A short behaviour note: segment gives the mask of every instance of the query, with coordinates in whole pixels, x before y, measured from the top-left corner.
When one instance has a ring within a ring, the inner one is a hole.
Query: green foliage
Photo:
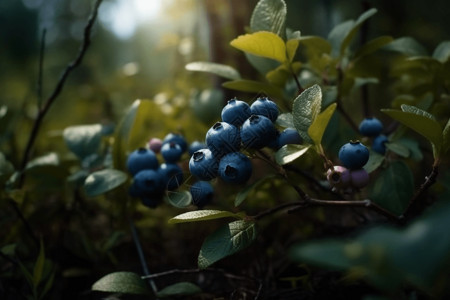
[[[101,142],[102,134],[102,127],[99,123],[94,125],[88,125],[72,126],[65,129],[63,133],[63,136],[68,148],[81,159],[83,159],[90,155],[97,152],[99,148]]]
[[[231,46],[248,53],[251,54],[276,60],[281,63],[284,63],[287,59],[286,46],[283,40],[277,35],[271,32],[265,31],[261,31],[250,34],[246,34],[239,37],[230,42]]]
[[[85,180],[84,186],[86,193],[89,197],[92,197],[100,195],[110,191],[116,188],[126,182],[128,178],[127,174],[118,170],[110,169],[106,169],[91,173]]]
[[[250,21],[250,28],[252,32],[264,31],[268,31],[272,32],[281,37],[284,38],[286,29],[285,22],[286,22],[287,8],[285,2],[281,0],[262,0],[257,3],[253,11]]]
[[[292,115],[293,113],[293,117],[294,125],[300,135],[305,141],[309,143],[313,143],[312,139],[308,134],[308,130],[321,111],[322,95],[321,89],[317,84],[303,91],[294,101]]]
[[[208,267],[217,261],[242,250],[249,246],[256,238],[257,234],[256,225],[254,222],[248,221],[238,220],[222,226],[219,229],[209,236],[205,240],[201,247],[198,259],[198,264],[199,268],[203,269]]]
[[[160,298],[167,298],[185,296],[189,296],[198,294],[202,292],[202,290],[196,285],[192,283],[188,282],[179,282],[172,285],[168,286],[161,290],[156,293],[156,296]]]
[[[275,155],[275,159],[276,161],[279,165],[283,165],[288,164],[299,158],[303,155],[309,150],[310,146],[310,145],[305,146],[303,145],[295,145],[287,144],[289,145],[285,145],[278,150]]]
[[[95,291],[114,293],[132,294],[139,295],[149,295],[150,293],[145,282],[138,274],[131,272],[116,272],[108,274],[101,278],[92,285],[92,290]]]
[[[237,80],[241,78],[239,72],[235,69],[227,65],[220,64],[208,62],[191,62],[185,66],[186,69],[190,71],[194,71],[207,72],[212,73],[225,78],[232,80]]]
[[[241,219],[241,215],[233,213],[227,211],[211,210],[198,210],[200,211],[195,211],[187,212],[172,218],[169,220],[169,224],[181,223],[190,222],[195,222],[207,220],[211,220],[215,219],[231,217]]]

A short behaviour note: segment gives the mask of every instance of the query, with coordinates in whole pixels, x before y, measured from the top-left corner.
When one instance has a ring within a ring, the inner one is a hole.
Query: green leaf
[[[103,277],[93,284],[92,289],[94,291],[98,291],[114,293],[134,294],[141,295],[150,295],[146,282],[137,274],[132,272],[115,272],[107,275]]]
[[[283,95],[280,89],[269,84],[263,82],[248,80],[236,80],[234,81],[223,82],[222,86],[229,89],[236,90],[244,92],[259,93],[263,93],[276,99],[282,99]]]
[[[393,142],[389,142],[385,143],[386,148],[400,156],[406,158],[410,156],[410,152],[409,149],[401,144],[394,141]]]
[[[417,107],[409,105],[403,104],[401,106],[401,110],[405,112],[407,112],[414,113],[414,114],[426,117],[432,120],[436,120],[436,118],[431,114]]]
[[[412,173],[407,165],[402,161],[395,161],[389,165],[386,169],[381,172],[377,180],[370,190],[370,198],[375,202],[396,214],[401,214],[408,204],[410,199],[413,195],[414,185]]]
[[[339,24],[333,28],[330,32],[328,36],[328,39],[332,47],[332,51],[331,54],[333,57],[337,57],[341,55],[341,51],[343,43],[343,42],[348,35],[351,31],[355,24],[356,23],[352,20],[348,20],[344,22]]]
[[[293,107],[293,119],[295,127],[303,139],[307,142],[312,143],[313,141],[307,133],[310,126],[320,112],[321,110],[322,94],[321,89],[317,84],[305,90],[294,100]]]
[[[432,55],[432,59],[433,58],[441,62],[442,63],[444,63],[449,59],[450,55],[450,41],[443,41],[437,46]]]
[[[241,219],[241,215],[233,213],[228,211],[212,210],[198,210],[196,211],[192,211],[181,214],[169,219],[168,223],[171,224],[190,222],[194,222],[224,218],[230,217],[234,218]]]
[[[40,244],[40,249],[39,254],[34,266],[33,273],[33,287],[37,287],[41,281],[44,269],[45,259],[45,251],[43,242],[41,239]]]
[[[377,13],[377,9],[373,8],[368,10],[361,14],[357,20],[354,23],[351,29],[347,34],[343,40],[340,49],[340,55],[342,56],[359,29],[363,23],[375,14]]]
[[[241,77],[238,71],[232,67],[227,65],[210,62],[204,62],[201,61],[197,62],[192,62],[186,65],[185,68],[190,71],[194,71],[207,72],[212,73],[217,75],[228,79],[233,80],[241,79]]]
[[[291,63],[294,60],[300,41],[299,39],[291,39],[286,42],[286,49],[288,61]]]
[[[360,48],[354,55],[355,59],[368,55],[374,52],[384,46],[390,43],[394,40],[391,36],[381,36],[369,41]]]
[[[252,32],[265,31],[269,31],[274,33],[278,35],[283,38],[285,34],[285,24],[287,12],[287,8],[285,2],[282,0],[260,0],[256,5],[253,11],[250,21],[250,28]]]
[[[104,169],[90,174],[86,179],[84,183],[85,193],[86,191],[87,196],[92,197],[100,195],[112,190],[117,187],[126,182],[128,178],[127,174],[118,170],[112,169]]]
[[[385,158],[385,156],[373,151],[370,151],[369,160],[363,168],[369,173],[373,172],[375,170],[384,162]]]
[[[113,164],[114,168],[124,171],[127,169],[125,165],[126,161],[126,155],[129,135],[134,123],[138,109],[142,101],[137,99],[128,109],[124,116],[116,128],[114,135],[114,143],[112,151],[113,160]]]
[[[440,149],[442,145],[442,129],[439,123],[429,114],[417,108],[412,111],[408,105],[408,111],[401,111],[389,109],[380,110],[392,118],[398,121],[404,125],[412,129],[423,136],[428,139],[433,146],[435,152],[435,156],[439,155]],[[402,105],[402,109],[407,106]]]
[[[286,53],[286,47],[284,42],[279,36],[274,33],[266,31],[261,31],[250,34],[242,35],[231,41],[230,45],[240,50],[251,54],[268,58],[273,59],[282,63],[287,60]]]
[[[247,60],[250,64],[252,66],[260,73],[263,75],[265,75],[270,71],[275,69],[280,66],[279,62],[272,59],[267,58],[250,54],[248,53],[244,53]]]
[[[258,186],[265,182],[266,181],[275,177],[275,175],[271,174],[270,175],[263,177],[258,180],[247,186],[238,193],[235,199],[234,205],[237,207],[238,206],[247,198],[248,194]]]
[[[395,40],[383,47],[383,49],[396,52],[409,56],[426,56],[427,52],[425,48],[414,39],[410,37],[404,37],[396,39]]]
[[[316,145],[320,145],[322,140],[323,135],[328,124],[336,108],[337,105],[338,104],[334,103],[329,106],[314,119],[312,123],[308,129],[308,134],[314,143]]]
[[[53,166],[57,166],[60,164],[60,160],[58,155],[59,154],[52,152],[45,155],[35,158],[27,163],[26,169],[29,170],[38,167]]]
[[[307,152],[310,147],[310,145],[303,145],[287,144],[289,145],[285,145],[278,150],[275,154],[275,159],[278,165],[284,165],[290,163],[303,155]]]
[[[192,196],[190,192],[186,190],[182,190],[184,191],[169,191],[167,194],[167,199],[172,206],[180,208],[184,208],[192,204]]]
[[[86,157],[97,152],[99,148],[101,142],[102,134],[102,126],[99,124],[92,125],[87,125],[73,126],[65,128],[63,132],[63,137],[66,144],[69,149],[81,159]]]
[[[10,175],[14,172],[14,168],[12,164],[7,160],[2,152],[0,152],[0,177],[6,176],[4,177],[6,177]]]
[[[199,268],[203,269],[224,258],[240,251],[247,247],[255,240],[257,235],[256,226],[254,222],[238,220],[222,226],[212,234],[206,238],[201,248],[198,259],[198,264]]]
[[[172,285],[166,287],[156,293],[156,296],[160,298],[177,297],[184,296],[188,296],[198,294],[202,292],[201,288],[194,284],[189,282],[179,282]]]
[[[303,36],[298,39],[300,44],[301,45],[308,49],[308,50],[309,55],[321,55],[324,53],[330,53],[332,48],[330,42],[323,38],[318,36]]]
[[[444,154],[450,150],[450,119],[449,119],[443,131],[443,148]]]
[[[279,114],[277,120],[276,119],[276,124],[282,127],[290,128],[294,128],[293,116],[292,113],[281,113],[283,114]]]

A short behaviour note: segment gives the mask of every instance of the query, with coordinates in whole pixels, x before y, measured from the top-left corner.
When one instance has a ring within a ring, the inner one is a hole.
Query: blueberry
[[[372,144],[372,150],[380,154],[384,155],[386,151],[386,147],[385,143],[388,142],[388,138],[385,135],[381,134],[377,136],[376,136],[373,141]]]
[[[258,98],[250,107],[251,111],[251,114],[256,115],[260,115],[264,116],[268,118],[273,122],[275,122],[277,118],[279,113],[277,104],[266,97],[262,98]]]
[[[205,138],[207,146],[216,157],[221,157],[227,153],[234,152],[239,150],[241,141],[240,138],[239,129],[233,125],[225,122],[217,122],[209,129],[207,133]]]
[[[161,149],[162,145],[162,140],[158,138],[151,138],[148,144],[149,149],[156,153],[159,153]]]
[[[366,146],[365,146],[358,141],[352,141],[340,147],[339,154],[339,158],[343,165],[347,168],[351,170],[359,169],[363,167],[367,162],[369,158],[369,151]]]
[[[359,189],[365,187],[369,182],[369,178],[370,180],[369,174],[363,169],[359,169],[357,170],[352,170],[350,171],[351,181],[351,185],[355,188]]]
[[[161,196],[153,197],[143,196],[145,197],[141,197],[141,203],[145,206],[149,207],[150,208],[155,208],[162,202],[162,198]]]
[[[269,145],[277,136],[277,131],[271,120],[264,116],[260,115],[251,115],[244,123],[241,129],[240,134],[243,146],[246,148],[250,148],[259,149]]]
[[[219,168],[218,172],[220,177],[226,182],[239,184],[244,183],[249,179],[252,173],[252,165],[250,160],[247,156],[242,153],[238,152],[234,152],[226,155],[220,160],[219,164]]]
[[[359,130],[362,135],[371,137],[379,135],[382,131],[383,129],[383,125],[380,120],[374,117],[369,117],[362,120],[359,126]]]
[[[165,136],[163,140],[163,144],[166,143],[173,142],[179,145],[184,153],[186,151],[188,146],[186,141],[184,137],[180,134],[174,133],[169,133],[169,134]]]
[[[277,138],[277,142],[278,148],[280,148],[285,145],[290,144],[301,144],[304,142],[303,141],[297,130],[293,128],[287,128],[281,132],[278,136]]]
[[[222,121],[229,123],[237,127],[241,126],[247,118],[251,116],[251,111],[250,106],[245,102],[240,100],[234,99],[230,99],[227,104],[222,110],[221,115]]]
[[[333,168],[328,169],[327,174],[327,179],[329,182],[331,186],[339,188],[345,188],[349,186],[351,180],[350,171],[344,167],[342,166],[333,166]]]
[[[135,175],[140,171],[146,169],[157,169],[159,164],[155,153],[151,150],[143,148],[139,148],[128,155],[126,166],[131,175]]]
[[[188,152],[190,156],[192,156],[194,152],[195,152],[201,149],[207,148],[207,147],[206,143],[203,143],[198,141],[194,141],[189,145]]]
[[[134,184],[139,195],[144,195],[148,197],[162,194],[165,187],[162,180],[161,181],[161,176],[159,172],[155,170],[143,170],[137,173],[134,177]]]
[[[195,152],[191,157],[189,163],[189,169],[192,175],[196,176],[200,180],[207,181],[217,177],[218,165],[218,161],[216,158],[208,148],[202,149]]]
[[[163,163],[160,167],[159,171],[161,175],[165,188],[170,191],[177,189],[182,183],[183,181],[183,172],[182,170],[177,164],[173,163]]]
[[[161,150],[161,154],[166,162],[170,163],[174,163],[180,160],[181,156],[182,156],[183,152],[180,145],[176,143],[173,142],[163,143]]]
[[[209,182],[205,181],[196,181],[190,188],[190,192],[192,196],[192,203],[198,207],[201,208],[210,203],[212,200],[214,193],[213,187],[212,186]]]

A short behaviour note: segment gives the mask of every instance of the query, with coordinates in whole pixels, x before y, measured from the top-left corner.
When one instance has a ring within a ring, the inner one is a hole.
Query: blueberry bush
[[[209,61],[190,61],[184,68],[193,76],[216,76],[222,79],[220,88],[212,86],[191,94],[190,106],[181,108],[172,121],[160,114],[153,101],[136,99],[113,126],[101,124],[78,124],[62,129],[63,148],[35,158],[33,147],[50,108],[56,101],[71,71],[80,65],[91,41],[91,32],[101,1],[97,0],[86,26],[80,50],[74,60],[64,70],[52,94],[39,104],[20,162],[12,163],[9,151],[0,152],[1,221],[4,232],[0,251],[2,264],[0,294],[6,299],[32,299],[59,298],[65,288],[83,299],[282,299],[444,299],[450,297],[450,169],[450,40],[437,44],[431,55],[412,37],[378,36],[368,40],[367,27],[377,15],[377,8],[368,8],[361,15],[337,25],[326,36],[304,35],[296,28],[289,28],[287,18],[289,8],[283,0],[260,0],[255,5],[245,33],[229,41],[229,51],[238,51],[248,65],[233,66]],[[5,128],[14,120],[0,108],[0,120]]]

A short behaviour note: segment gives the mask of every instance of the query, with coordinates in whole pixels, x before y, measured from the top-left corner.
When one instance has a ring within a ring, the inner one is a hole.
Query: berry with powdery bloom
[[[388,142],[388,138],[385,135],[381,134],[374,138],[372,145],[372,150],[380,154],[384,155],[386,151],[386,145],[384,145]]]
[[[192,196],[192,203],[198,207],[199,208],[203,208],[203,207],[211,202],[213,198],[214,192],[214,190],[212,186],[209,182],[205,181],[196,181],[190,188],[190,192]]]
[[[144,148],[140,148],[130,153],[127,159],[126,166],[130,174],[134,176],[136,174],[140,171],[146,169],[157,169],[159,165],[156,155],[152,150],[146,149]]]
[[[174,163],[180,160],[181,156],[182,156],[183,152],[180,145],[173,142],[167,142],[169,143],[164,143],[161,149],[161,154],[166,162],[170,163]]]
[[[184,153],[186,151],[188,146],[186,141],[184,137],[180,134],[174,133],[169,133],[169,134],[165,136],[163,140],[163,144],[166,143],[172,142],[177,144],[180,145],[181,148]]]
[[[194,141],[189,145],[188,152],[190,156],[192,156],[194,152],[198,151],[198,150],[207,148],[207,147],[206,143],[203,143],[198,141]]]
[[[189,163],[189,169],[192,175],[203,181],[208,181],[216,177],[217,177],[218,165],[218,161],[216,158],[208,148],[204,149],[201,149],[195,152],[191,157]]]
[[[369,158],[369,150],[363,144],[358,141],[351,141],[340,148],[338,156],[343,165],[347,168],[351,170],[359,169],[363,167],[367,162]]]
[[[383,125],[381,121],[374,117],[368,117],[364,119],[363,119],[360,124],[359,126],[359,130],[362,135],[371,137],[379,135],[382,131],[383,129]]]
[[[227,182],[231,183],[240,184],[245,183],[250,177],[252,173],[252,165],[250,160],[247,156],[242,153],[238,152],[226,154],[219,162],[219,167],[218,171],[220,178]]]
[[[134,184],[138,194],[141,195],[150,197],[151,196],[161,195],[165,188],[163,183],[159,172],[155,170],[142,170],[135,175],[133,184]]]
[[[167,190],[171,191],[176,189],[182,184],[183,180],[183,170],[177,164],[173,163],[163,163],[158,171],[160,172],[163,182],[163,183]]]
[[[272,101],[266,97],[262,98],[258,98],[255,102],[254,101],[250,107],[251,111],[251,114],[256,115],[261,115],[266,117],[272,121],[273,122],[275,122],[279,114],[278,107],[275,102]]]
[[[206,135],[205,139],[207,146],[216,157],[221,157],[227,153],[239,151],[240,146],[241,142],[239,131],[239,129],[235,126],[225,122],[217,122],[209,129]]]
[[[351,170],[350,173],[351,179],[351,183],[352,187],[359,189],[360,189],[368,185],[370,179],[369,175],[366,170],[362,169],[357,169],[359,170]]]
[[[264,116],[260,115],[253,115],[245,121],[241,129],[240,134],[243,146],[246,148],[260,149],[271,144],[273,140],[277,138],[277,131],[271,120]]]
[[[237,127],[241,126],[247,118],[251,116],[251,111],[250,106],[245,102],[240,100],[234,99],[230,99],[227,104],[222,110],[221,115],[222,121],[229,123]]]

